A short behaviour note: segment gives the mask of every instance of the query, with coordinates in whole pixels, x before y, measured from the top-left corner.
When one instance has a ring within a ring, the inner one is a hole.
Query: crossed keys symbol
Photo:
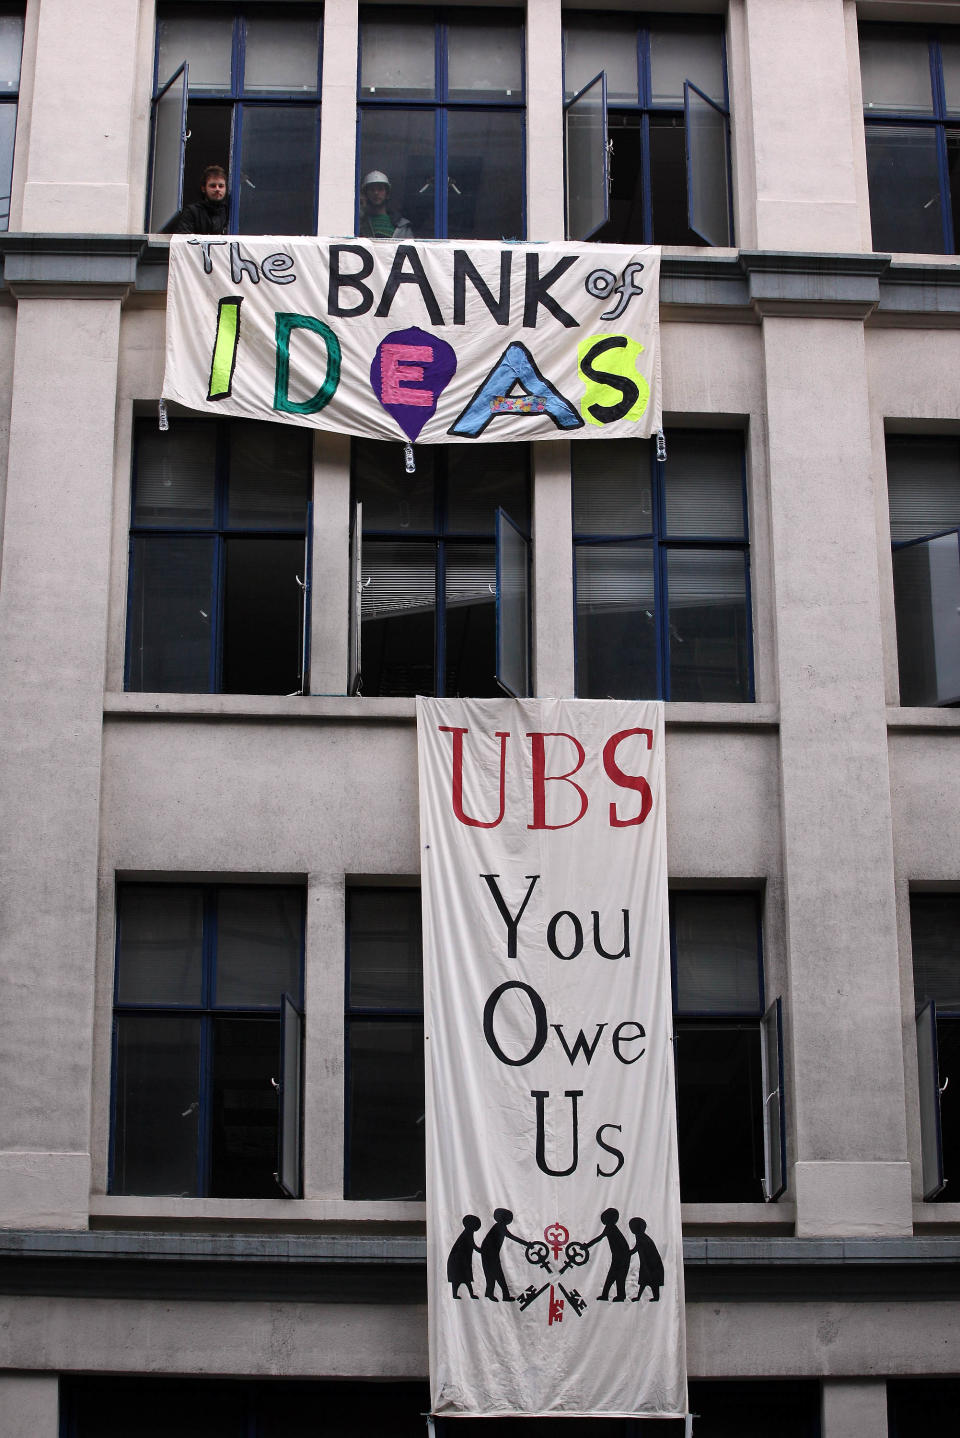
[[[559,1259],[561,1251],[569,1240],[569,1232],[561,1223],[555,1222],[547,1226],[544,1230],[544,1238],[551,1249],[555,1261]]]

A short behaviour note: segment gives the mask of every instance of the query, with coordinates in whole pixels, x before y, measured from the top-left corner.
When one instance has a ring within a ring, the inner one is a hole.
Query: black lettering
[[[565,256],[542,278],[539,273],[540,255],[529,251],[526,255],[526,277],[523,326],[533,328],[537,325],[539,305],[543,305],[545,309],[566,328],[578,327],[579,323],[549,294],[549,286],[557,281],[563,273],[576,262],[577,256]]]
[[[499,1061],[509,1066],[523,1066],[537,1057],[546,1043],[548,1032],[546,1009],[538,993],[530,986],[520,981],[507,981],[496,988],[488,997],[483,1012],[483,1031],[486,1042]],[[505,1054],[496,1037],[494,1030],[494,1019],[496,1008],[502,996],[511,989],[520,990],[527,994],[533,1008],[536,1028],[533,1042],[525,1055],[519,1058],[512,1058]]]
[[[601,943],[599,928],[599,911],[592,911],[593,923],[593,941],[596,952],[607,959],[614,960],[624,957],[629,957],[630,953],[629,944],[629,914],[627,909],[623,909],[623,946],[619,953],[608,952]]]
[[[530,882],[527,892],[515,917],[511,915],[495,881],[500,876],[496,874],[484,874],[479,875],[487,884],[507,928],[507,957],[514,959],[517,955],[517,933],[519,923],[540,875],[524,875]]]
[[[466,251],[454,250],[454,273],[453,278],[454,308],[453,325],[466,324],[465,312],[466,281],[469,280],[498,325],[507,325],[509,321],[512,252],[508,250],[501,251],[500,262],[500,298],[495,298]]]
[[[621,1051],[621,1044],[636,1042],[645,1037],[645,1030],[642,1024],[632,1021],[626,1021],[617,1025],[611,1037],[611,1042],[615,1055],[620,1062],[627,1065],[637,1061],[646,1052],[645,1048],[631,1058],[625,1056]],[[629,1034],[623,1032],[631,1028],[636,1032]]]
[[[547,944],[553,954],[557,957],[564,960],[571,960],[579,955],[583,947],[583,931],[578,917],[570,911],[560,911],[550,919],[547,930]],[[574,945],[570,953],[562,953],[557,945],[556,938],[556,932],[559,921],[564,918],[569,919],[573,926]]]
[[[603,1031],[608,1025],[604,1022],[597,1025],[594,1041],[589,1044],[583,1031],[579,1030],[571,1050],[564,1036],[562,1024],[555,1024],[551,1025],[557,1034],[571,1066],[574,1064],[581,1050],[586,1060],[588,1067],[599,1043]]]
[[[361,282],[373,272],[373,256],[364,247],[348,244],[330,245],[330,270],[328,286],[328,316],[355,317],[368,313],[373,303],[372,291]],[[360,303],[351,308],[342,307],[340,301],[340,292],[343,288],[355,290],[361,297]],[[347,254],[357,256],[361,263],[359,270],[343,273],[340,268],[341,256]]]
[[[399,245],[375,317],[387,317],[400,284],[413,284],[418,287],[431,322],[434,326],[442,326],[444,322],[438,302],[428,281],[420,258],[415,248],[405,245]],[[404,265],[409,265],[410,273],[404,273]]]
[[[602,354],[610,350],[625,347],[628,343],[627,336],[617,335],[598,340],[583,357],[580,367],[587,378],[619,391],[623,397],[618,403],[611,405],[592,404],[588,406],[589,413],[600,423],[609,423],[625,418],[638,400],[640,391],[638,386],[626,376],[595,369],[592,362]]]
[[[568,1176],[576,1170],[578,1162],[578,1111],[577,1102],[584,1091],[565,1091],[564,1096],[571,1100],[572,1110],[572,1161],[567,1169],[552,1169],[547,1164],[545,1150],[545,1100],[550,1096],[548,1091],[531,1091],[531,1096],[535,1099],[537,1128],[536,1141],[536,1162],[541,1171],[550,1176],[561,1177]]]
[[[596,1176],[610,1178],[620,1171],[624,1164],[624,1155],[620,1150],[604,1141],[603,1134],[606,1129],[612,1129],[622,1133],[622,1125],[606,1123],[601,1125],[596,1132],[597,1143],[603,1150],[613,1155],[617,1160],[616,1167],[610,1171],[603,1170],[597,1163]]]

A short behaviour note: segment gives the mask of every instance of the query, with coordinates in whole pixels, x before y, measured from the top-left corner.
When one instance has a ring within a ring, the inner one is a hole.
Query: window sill
[[[91,1195],[89,1209],[91,1223],[96,1226],[98,1220],[109,1220],[111,1224],[143,1226],[143,1222],[177,1225],[228,1225],[233,1231],[240,1225],[276,1224],[294,1228],[321,1222],[341,1225],[410,1224],[421,1226],[425,1223],[426,1207],[423,1201],[351,1201],[340,1199],[233,1199],[148,1196]]]
[[[685,1237],[705,1237],[718,1232],[728,1234],[735,1227],[743,1232],[760,1230],[766,1233],[775,1230],[792,1235],[795,1227],[796,1211],[794,1201],[782,1199],[769,1203],[681,1203],[682,1226]]]
[[[933,730],[960,730],[960,707],[904,707],[887,705],[887,727],[890,732],[919,732]]]
[[[960,1201],[956,1202],[913,1202],[913,1225],[915,1234],[943,1232],[945,1230],[960,1231]]]

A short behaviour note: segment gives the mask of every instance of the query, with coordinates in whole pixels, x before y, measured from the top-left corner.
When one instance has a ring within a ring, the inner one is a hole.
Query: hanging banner
[[[682,1416],[687,1412],[682,1257],[673,1066],[664,815],[663,708],[655,702],[419,699],[418,707],[427,1077],[428,1280],[432,1411],[445,1416]]]
[[[171,236],[163,397],[199,411],[275,421],[379,439],[423,443],[490,442],[567,438],[647,438],[661,427],[658,248],[573,243],[534,245],[486,242],[329,240],[312,238]]]

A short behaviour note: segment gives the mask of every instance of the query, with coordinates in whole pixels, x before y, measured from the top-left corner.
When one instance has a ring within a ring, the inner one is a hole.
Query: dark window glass
[[[960,1408],[960,1379],[952,1377],[912,1379],[887,1379],[887,1393],[889,1438],[928,1438],[932,1434],[949,1432],[956,1424],[956,1416]]]
[[[348,948],[346,1030],[347,1114],[348,1133],[345,1170],[345,1195],[354,1199],[422,1199],[424,1195],[424,1088],[422,950],[419,889],[357,889],[348,896]]]
[[[158,6],[155,84],[158,92],[185,59],[190,68],[183,187],[184,205],[200,199],[202,172],[208,164],[220,164],[228,171],[229,232],[252,234],[315,234],[317,230],[317,179],[320,113],[321,5],[248,4],[211,7],[177,4]]]
[[[763,1009],[759,898],[755,893],[676,892],[671,897],[671,936],[673,953],[679,1153],[681,1197],[686,1202],[762,1201],[764,1167],[760,1021]]]
[[[359,84],[360,132],[358,175],[358,235],[390,238],[399,228],[401,236],[469,238],[522,238],[524,233],[523,26],[520,15],[510,11],[485,12],[459,11],[426,20],[422,12],[370,9],[361,13],[361,54]],[[372,171],[388,175],[389,186],[385,213],[369,209],[362,179]],[[396,102],[416,101],[426,108],[406,109]]]
[[[138,423],[136,435],[127,654],[127,689],[150,692],[293,693],[300,688],[302,606],[307,510],[312,464],[311,436],[303,430],[247,421],[172,420],[168,433],[160,433],[153,422]]]
[[[956,893],[911,894],[910,904],[915,1003],[918,1011],[932,1000],[936,1003],[936,1027],[940,1124],[944,1185],[934,1201],[956,1202],[960,1179],[960,894]]]
[[[495,521],[498,506],[524,531],[529,523],[529,458],[526,444],[420,449],[415,477],[405,475],[399,445],[373,441],[353,442],[354,497],[363,504],[362,590],[361,611],[363,692],[369,695],[457,694],[492,698],[502,693],[495,679],[496,600]]]
[[[926,705],[951,705],[960,703],[960,443],[954,438],[892,435],[887,437],[887,473],[893,559],[893,574],[901,705]]]
[[[564,62],[565,94],[568,101],[603,69],[607,77],[610,172],[609,221],[591,237],[598,242],[702,245],[709,241],[689,227],[688,180],[691,157],[688,152],[684,81],[692,83],[718,106],[719,140],[711,145],[710,164],[722,170],[718,204],[725,233],[710,236],[709,243],[733,243],[729,227],[729,118],[726,99],[725,59],[722,26],[705,18],[644,17],[640,24],[626,17],[564,11]]]
[[[573,445],[573,515],[575,546],[577,694],[583,698],[660,697],[684,701],[744,701],[752,699],[750,603],[742,438],[727,431],[672,431],[668,438],[666,463],[657,462],[650,442],[622,441]]]
[[[0,231],[6,231],[9,225],[14,147],[18,110],[18,99],[23,37],[23,14],[0,14]]]
[[[277,1197],[278,1100],[276,1084],[280,1076],[280,1002],[285,992],[299,1005],[302,988],[303,898],[300,889],[270,887],[127,884],[118,887],[115,1023],[115,1048],[112,1193],[226,1197]]]

